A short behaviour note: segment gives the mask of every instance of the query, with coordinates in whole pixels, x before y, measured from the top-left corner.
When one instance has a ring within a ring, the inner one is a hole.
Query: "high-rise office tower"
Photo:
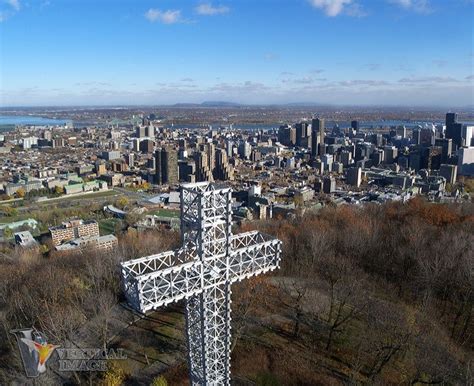
[[[465,148],[460,148],[458,152],[458,174],[468,176],[474,176],[474,147]]]
[[[453,150],[457,150],[459,148],[463,146],[462,129],[463,125],[457,122],[457,113],[446,113],[446,138],[452,139]]]
[[[280,126],[278,133],[278,141],[282,144],[286,146],[294,146],[296,143],[296,128],[295,128],[290,125],[282,125],[284,126]],[[300,143],[301,145],[301,140]]]
[[[318,146],[317,155],[321,156],[325,154],[325,145],[324,141],[325,133],[325,126],[324,119],[317,118],[313,118],[312,121],[312,137],[317,136],[319,137],[319,140],[312,140],[312,142]]]
[[[296,144],[296,128],[292,126],[290,126],[290,145],[295,146]]]
[[[466,147],[470,147],[473,146],[474,132],[474,126],[465,124],[462,127],[462,145]]]
[[[198,151],[193,154],[196,170],[195,169],[196,182],[206,181],[213,182],[213,176],[212,172],[209,167],[208,161],[208,157],[206,153],[202,151]]]
[[[324,119],[320,119],[319,135],[320,139],[319,142],[321,143],[319,144],[320,150],[320,154],[321,156],[325,154],[326,153],[325,136],[325,124]]]
[[[139,148],[142,153],[152,153],[154,148],[154,141],[150,139],[145,139],[139,142]]]
[[[362,179],[362,169],[359,167],[351,167],[353,168],[348,168],[347,171],[346,180],[347,184],[358,187],[360,187]]]
[[[442,154],[442,147],[432,146],[431,147],[422,149],[421,167],[424,169],[435,170],[439,170],[441,164]]]
[[[307,124],[304,122],[300,122],[302,123],[298,123],[295,125],[296,135],[296,146],[303,146],[304,142],[305,143],[304,139],[307,138]]]
[[[155,127],[151,124],[145,127],[145,136],[147,137],[154,138],[155,136]]]
[[[249,159],[251,154],[252,147],[251,146],[248,142],[244,140],[239,143],[238,150],[239,156],[243,159]]]
[[[359,126],[359,122],[357,120],[353,120],[352,122],[351,120],[351,128],[357,132],[358,132],[360,128]]]
[[[228,157],[233,157],[234,153],[234,142],[229,140],[226,143],[226,149]]]
[[[455,184],[456,180],[457,172],[457,165],[443,164],[441,164],[440,167],[439,174],[445,178],[447,183],[454,184]]]
[[[207,163],[208,167],[211,172],[212,173],[215,168],[215,146],[214,144],[210,142],[206,142],[199,145],[199,151],[207,155]]]
[[[407,129],[405,125],[399,125],[397,129],[397,134],[401,136],[402,139],[405,139],[407,136]]]
[[[234,180],[234,171],[233,166],[229,164],[226,151],[222,149],[216,149],[216,166],[213,174],[215,180],[220,180],[224,181],[229,180]]]
[[[342,150],[340,154],[340,160],[344,167],[347,167],[352,161],[352,153],[346,150]]]
[[[421,141],[421,127],[417,127],[412,130],[412,142],[417,145],[419,145]]]
[[[318,156],[319,152],[320,137],[318,132],[312,131],[311,140],[311,155],[312,159],[314,159]]]
[[[291,130],[290,132],[291,126],[289,125],[281,125],[278,132],[278,140],[282,145],[289,146],[291,145]]]
[[[334,177],[332,176],[325,176],[323,179],[323,192],[327,194],[329,194],[335,191],[336,189],[336,181]]]
[[[397,157],[398,153],[398,149],[394,146],[385,146],[384,149],[384,155],[385,163],[388,165],[394,163]]]
[[[179,180],[185,182],[192,183],[196,182],[195,172],[196,170],[196,165],[194,160],[183,160],[178,163],[179,175]]]
[[[146,128],[143,126],[139,126],[137,127],[136,128],[136,138],[142,138],[146,137]]]
[[[451,156],[452,152],[452,139],[446,138],[438,138],[436,139],[435,140],[435,146],[441,147],[442,149],[441,161],[444,165],[448,160]]]
[[[457,113],[447,113],[446,116],[446,125],[452,124],[457,122]]]
[[[178,157],[177,150],[170,148],[163,148],[155,151],[156,180],[157,184],[168,184],[170,185],[179,183]]]
[[[129,167],[133,167],[134,166],[135,156],[133,153],[128,153],[130,154],[126,154],[125,159]]]
[[[431,128],[426,127],[421,129],[420,136],[420,144],[423,146],[430,147],[428,146],[433,146],[435,142],[435,130]]]

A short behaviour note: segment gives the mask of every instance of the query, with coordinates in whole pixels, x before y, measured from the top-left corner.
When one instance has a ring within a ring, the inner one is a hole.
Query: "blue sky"
[[[0,105],[86,105],[165,104],[219,100],[253,104],[310,102],[326,104],[436,106],[473,106],[474,16],[472,0],[286,0],[196,1],[134,0],[0,0]]]

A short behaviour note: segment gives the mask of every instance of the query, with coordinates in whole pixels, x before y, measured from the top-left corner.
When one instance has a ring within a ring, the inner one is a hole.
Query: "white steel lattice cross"
[[[281,256],[281,241],[256,231],[232,235],[231,188],[218,188],[215,184],[203,183],[181,185],[181,231],[183,244],[180,249],[137,259],[122,263],[122,274],[124,291],[128,301],[133,307],[142,313],[186,298],[186,324],[191,385],[230,385],[230,307],[231,283],[278,268]]]

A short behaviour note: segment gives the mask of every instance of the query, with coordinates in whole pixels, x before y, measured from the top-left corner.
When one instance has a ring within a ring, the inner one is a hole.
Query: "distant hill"
[[[202,103],[201,102],[201,106],[212,107],[234,107],[241,106],[240,104],[231,102],[221,101],[206,101]]]
[[[206,102],[198,103],[177,103],[171,106],[176,107],[185,107],[189,108],[196,107],[238,107],[243,105],[239,105],[241,104],[231,102],[221,101],[204,101]]]
[[[201,105],[194,103],[177,103],[170,106],[173,107],[185,107],[189,108],[194,107],[198,107]],[[165,104],[164,106],[166,106]]]

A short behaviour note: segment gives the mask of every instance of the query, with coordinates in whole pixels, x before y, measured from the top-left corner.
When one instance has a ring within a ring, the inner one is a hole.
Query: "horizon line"
[[[183,107],[187,106],[192,107],[208,108],[257,107],[310,107],[321,108],[326,107],[339,108],[344,107],[371,108],[402,108],[406,109],[413,108],[454,109],[452,108],[463,109],[474,109],[474,104],[470,105],[430,105],[382,104],[329,104],[310,102],[268,103],[244,103],[220,101],[205,101],[203,102],[181,102],[165,104],[67,104],[61,105],[55,104],[33,105],[0,105],[0,110],[9,109],[18,109],[27,108],[31,109],[38,108],[134,108],[145,107],[149,108],[158,107]]]

